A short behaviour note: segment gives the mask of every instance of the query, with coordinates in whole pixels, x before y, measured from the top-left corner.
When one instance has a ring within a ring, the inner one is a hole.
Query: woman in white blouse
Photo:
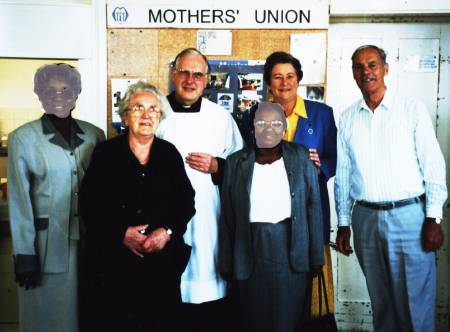
[[[323,264],[323,239],[320,196],[316,171],[306,148],[301,145],[281,141],[286,127],[286,121],[283,110],[279,104],[264,102],[259,104],[253,118],[255,144],[233,154],[227,158],[222,193],[222,214],[219,237],[219,263],[220,271],[225,278],[237,281],[243,331],[273,331],[294,332],[301,320],[309,272],[314,274]]]

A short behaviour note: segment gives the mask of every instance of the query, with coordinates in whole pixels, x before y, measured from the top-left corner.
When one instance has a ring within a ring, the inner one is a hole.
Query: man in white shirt
[[[218,222],[220,214],[219,186],[223,173],[224,160],[228,155],[242,148],[243,144],[239,130],[230,113],[216,104],[201,96],[206,86],[210,69],[206,57],[196,49],[188,48],[179,53],[172,64],[171,75],[175,90],[167,97],[173,112],[168,112],[167,117],[158,128],[157,136],[173,143],[185,159],[187,174],[196,192],[195,199],[196,214],[189,223],[184,238],[185,242],[192,247],[191,257],[181,279],[182,309],[182,328],[183,332],[196,331],[226,331],[229,320],[229,303],[226,297],[227,283],[219,276],[216,266],[217,260]]]
[[[426,108],[422,102],[397,95],[385,86],[384,79],[389,69],[384,51],[375,45],[366,45],[358,48],[352,55],[353,76],[364,97],[351,106],[341,115],[338,134],[338,157],[335,184],[335,193],[339,227],[336,240],[339,252],[348,255],[353,251],[350,245],[350,221],[353,229],[355,251],[364,274],[372,304],[374,331],[435,331],[435,303],[436,281],[435,253],[443,244],[443,233],[440,223],[442,216],[442,207],[447,197],[444,159],[438,143]]]

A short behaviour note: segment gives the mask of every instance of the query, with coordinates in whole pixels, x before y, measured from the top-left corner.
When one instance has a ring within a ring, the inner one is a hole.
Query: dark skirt
[[[132,332],[170,332],[183,331],[178,327],[181,303],[180,282],[180,274],[175,264],[170,264],[170,256],[165,255],[161,252],[147,255],[143,258],[137,257],[124,247],[123,250],[114,252],[110,255],[116,260],[116,265],[107,264],[94,280],[98,285],[91,285],[92,293],[89,305],[90,317],[93,322],[85,331]]]
[[[269,223],[251,223],[254,269],[249,279],[242,281],[238,281],[238,286],[241,309],[241,317],[243,324],[243,331],[274,332],[294,332],[302,317],[307,281],[307,273],[300,273],[292,271],[289,261],[289,244],[291,224],[290,218],[275,224]]]

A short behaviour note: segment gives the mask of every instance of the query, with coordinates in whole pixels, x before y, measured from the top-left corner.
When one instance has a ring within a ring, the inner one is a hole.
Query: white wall
[[[105,131],[107,126],[106,105],[106,44],[105,1],[99,0],[89,5],[90,1],[31,1],[0,1],[0,57],[46,59],[75,59],[79,61],[79,67],[82,78],[83,90],[78,101],[79,117],[97,125]]]
[[[399,14],[422,14],[426,13],[431,14],[437,14],[450,13],[450,1],[446,0],[430,0],[426,1],[420,0],[368,0],[364,1],[358,0],[330,0],[330,16],[342,16],[365,15],[377,15],[384,14],[388,15]]]
[[[364,23],[349,23],[347,24],[330,24],[328,39],[327,102],[333,107],[337,121],[341,112],[357,99],[361,98],[361,94],[352,77],[350,56],[357,47],[366,44],[375,44],[385,49],[390,70],[385,82],[388,87],[423,100],[427,106],[436,129],[437,137],[446,160],[447,170],[447,185],[450,189],[450,79],[450,52],[450,23],[417,24],[407,23],[386,23],[382,24]],[[354,254],[349,257],[332,253],[335,282],[335,292],[336,314],[341,328],[352,329],[371,330],[371,309],[364,278]],[[443,230],[447,240],[437,256],[437,290],[436,313],[437,331],[449,331],[449,319],[450,305],[448,301],[450,294],[449,246],[450,220],[450,208],[444,208]],[[405,70],[405,57],[409,55],[437,55],[440,60],[439,67],[429,72]],[[336,217],[333,210],[332,225],[336,227]],[[329,187],[333,190],[332,183]]]

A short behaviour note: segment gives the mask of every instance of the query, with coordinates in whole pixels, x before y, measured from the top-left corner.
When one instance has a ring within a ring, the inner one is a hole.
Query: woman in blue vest
[[[273,101],[281,105],[285,114],[288,127],[283,139],[292,142],[301,144],[309,148],[310,158],[314,163],[318,174],[322,208],[325,251],[325,258],[324,273],[327,284],[328,296],[331,305],[330,309],[333,310],[333,287],[330,251],[328,244],[330,239],[330,210],[327,181],[335,175],[336,165],[336,128],[332,108],[322,103],[305,100],[296,93],[303,75],[302,68],[299,60],[287,52],[275,52],[268,57],[264,66],[264,80],[268,87]],[[312,311],[314,316],[318,311],[318,306],[313,297]],[[317,295],[317,290],[312,292]]]

